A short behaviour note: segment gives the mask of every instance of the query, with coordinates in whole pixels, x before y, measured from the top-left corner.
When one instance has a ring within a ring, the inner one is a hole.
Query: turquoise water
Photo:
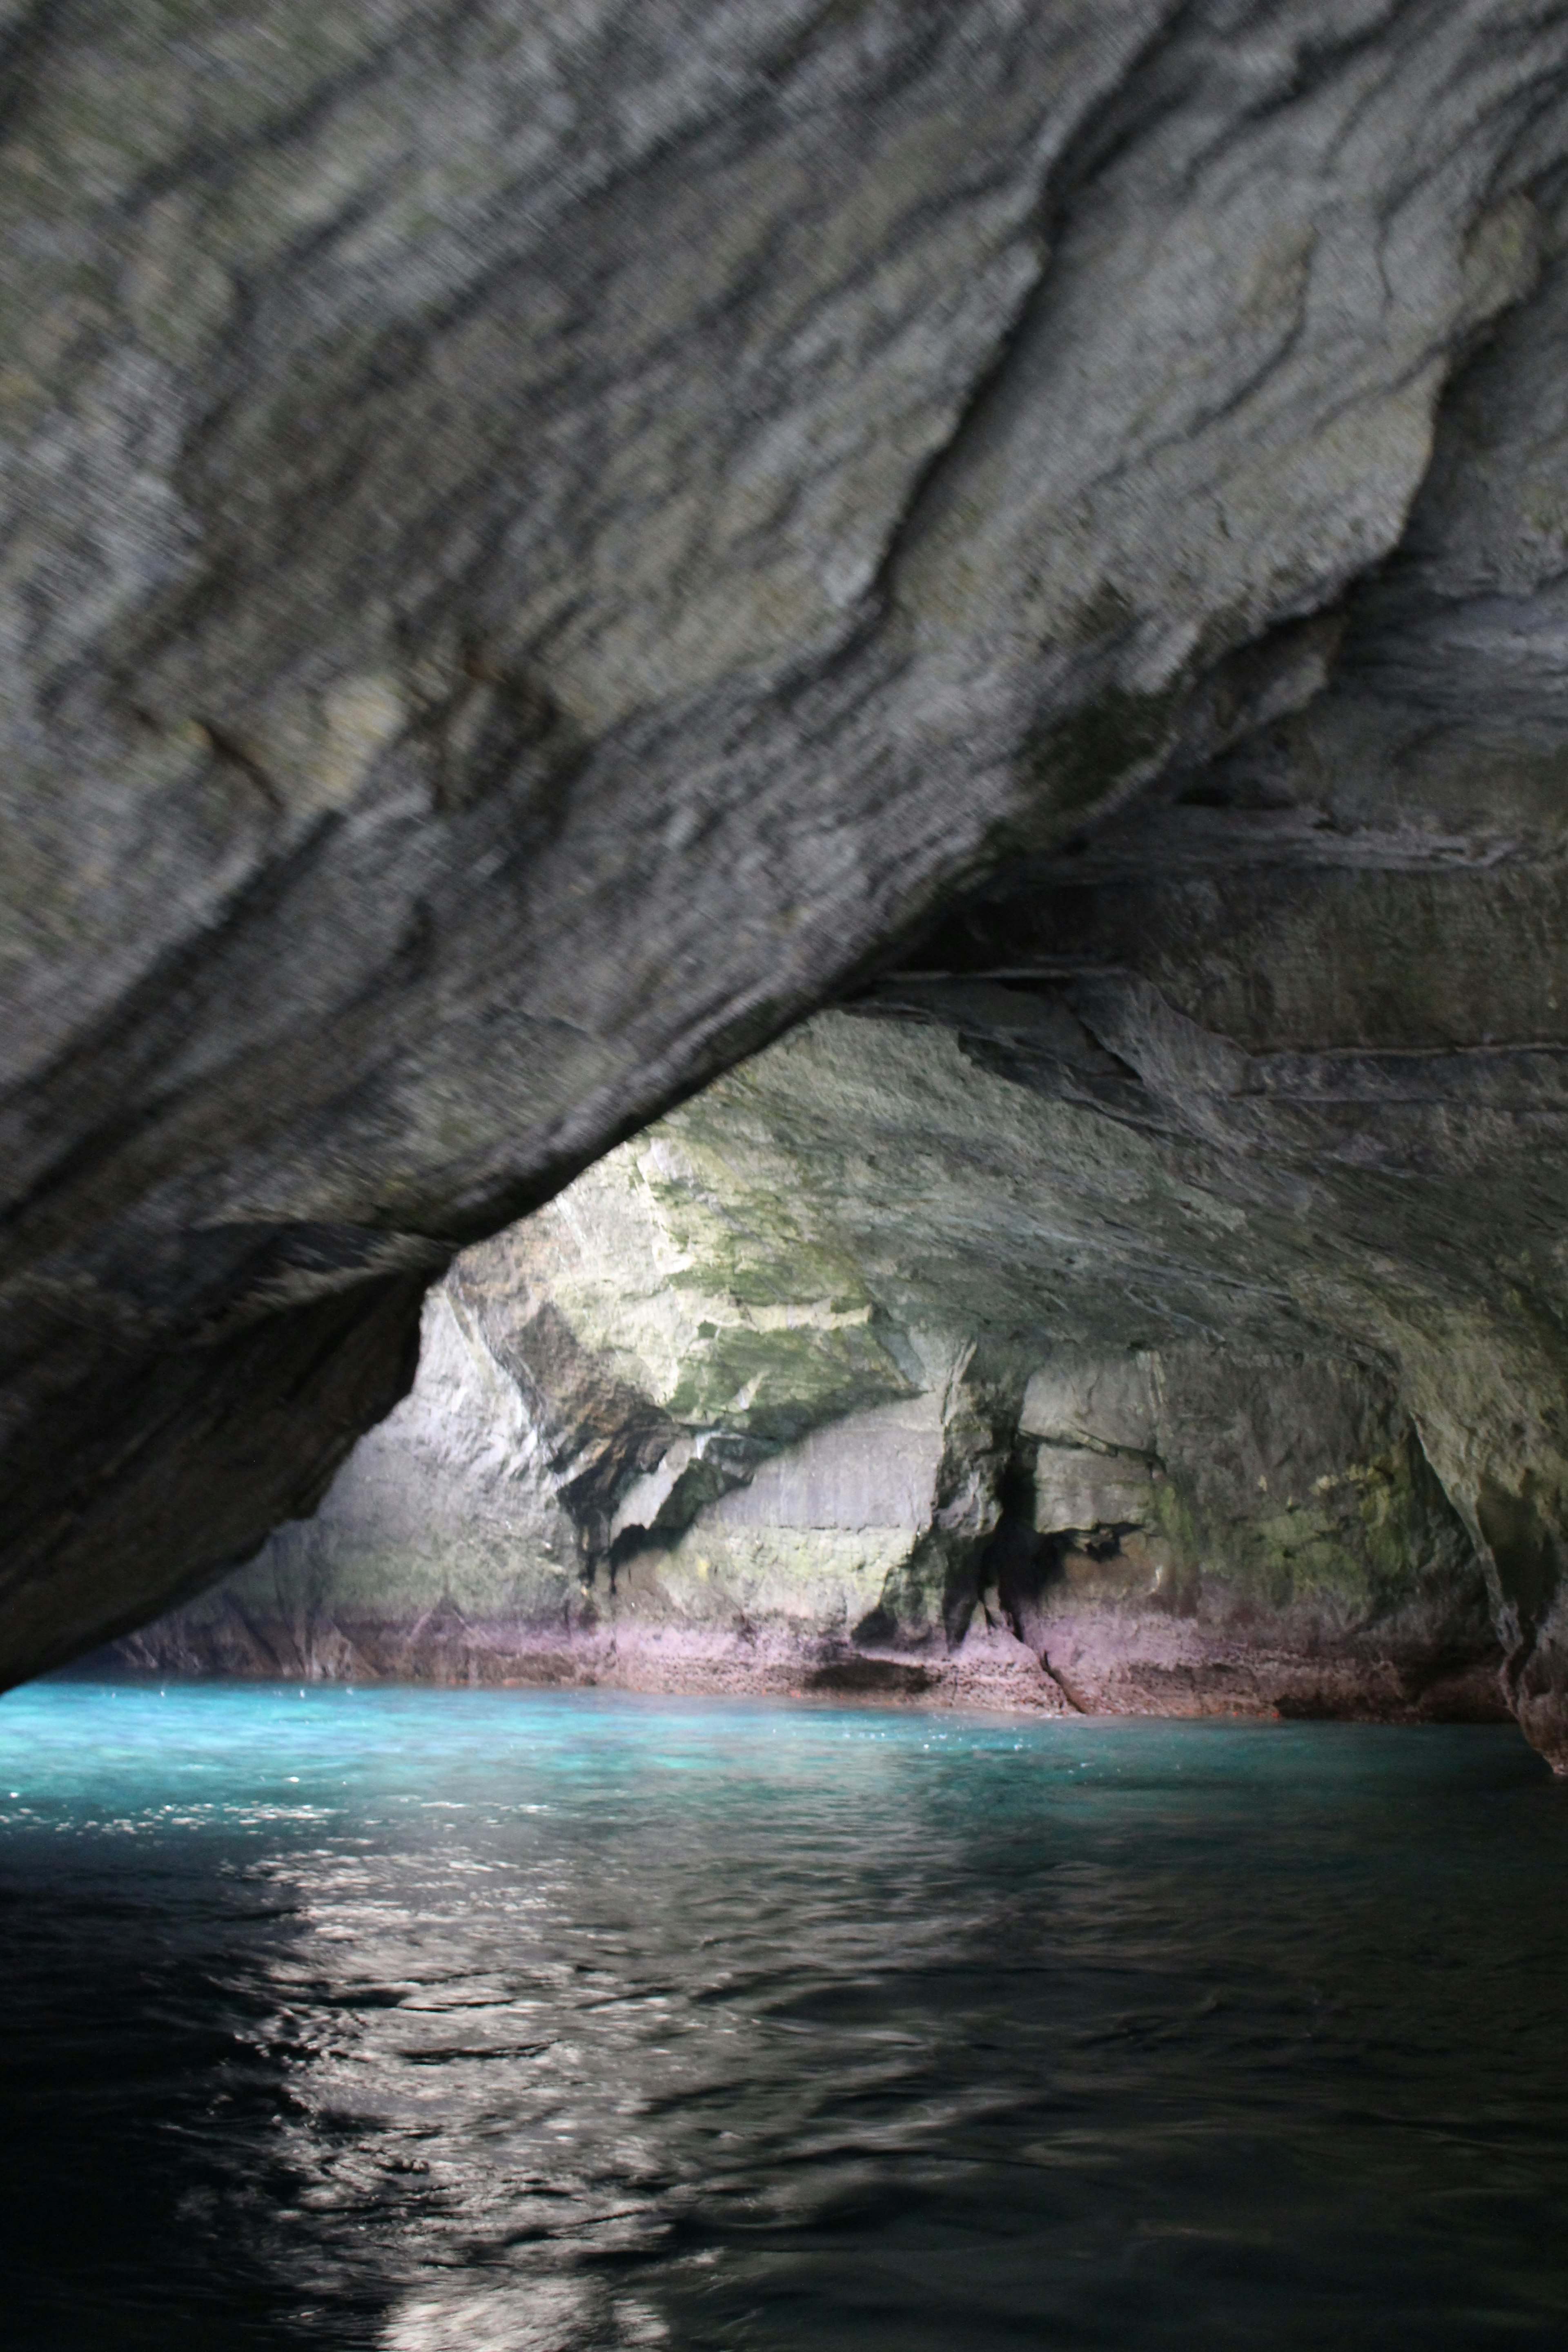
[[[12,2352],[374,2345],[391,2352],[609,2352],[650,2345],[741,2352],[960,2352],[960,2347],[1479,2347],[1568,2342],[1568,1798],[1510,1731],[1053,1722],[552,1694],[50,1684],[0,1700],[4,2340]]]

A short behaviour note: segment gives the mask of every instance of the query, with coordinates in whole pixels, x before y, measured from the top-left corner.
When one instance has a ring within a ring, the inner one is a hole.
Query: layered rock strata
[[[262,7],[16,0],[0,8],[0,200],[5,207],[4,956],[0,1674],[34,1672],[189,1593],[311,1502],[411,1375],[421,1297],[456,1250],[511,1222],[655,1114],[837,994],[885,1064],[917,1028],[928,1059],[889,1134],[914,1133],[950,1203],[932,1254],[981,1287],[938,1333],[1033,1332],[1024,1351],[1201,1344],[1350,1367],[1415,1428],[1482,1566],[1521,1721],[1568,1758],[1568,1433],[1561,1249],[1563,580],[1568,576],[1562,183],[1568,137],[1568,18],[1546,0],[1065,0],[1061,6],[823,0],[270,0]],[[984,1262],[1035,1251],[1028,1198],[1071,1167],[1068,1250],[994,1312]],[[816,1115],[792,1085],[757,1079],[784,1130]],[[874,1168],[860,1189],[868,1231],[898,1187]]]

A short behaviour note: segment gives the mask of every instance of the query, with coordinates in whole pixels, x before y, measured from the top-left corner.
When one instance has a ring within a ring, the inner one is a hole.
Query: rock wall
[[[427,1306],[423,1366],[410,1399],[359,1445],[314,1521],[279,1533],[255,1564],[120,1648],[132,1664],[165,1671],[604,1683],[647,1689],[873,1692],[1056,1711],[1309,1712],[1404,1720],[1507,1713],[1485,1573],[1383,1368],[1347,1358],[1265,1298],[1250,1336],[1183,1333],[1184,1315],[1138,1303],[1113,1322],[1062,1244],[1063,1196],[1005,1201],[952,1152],[935,1036],[837,1015],[612,1155],[528,1223],[466,1255]],[[992,1152],[1047,1165],[1035,1097],[989,1076],[959,1080]],[[899,1129],[897,1201],[866,1199],[855,1148]],[[935,1115],[943,1178],[913,1132]]]
[[[830,1001],[855,1008],[769,1054],[672,1129],[693,1152],[763,1134],[799,1176],[778,1194],[823,1262],[781,1304],[727,1279],[708,1350],[659,1359],[658,1284],[625,1348],[582,1340],[578,1291],[466,1309],[525,1403],[564,1507],[606,1573],[630,1480],[653,1478],[662,1538],[821,1423],[936,1393],[916,1333],[1013,1382],[1071,1348],[1348,1365],[1414,1427],[1482,1566],[1520,1720],[1568,1761],[1568,1300],[1563,1299],[1563,586],[1568,572],[1567,18],[1542,0],[262,0],[0,1],[4,726],[0,1073],[0,1679],[39,1670],[188,1596],[320,1498],[355,1440],[408,1386],[422,1297],[457,1252],[516,1222],[613,1146]]]

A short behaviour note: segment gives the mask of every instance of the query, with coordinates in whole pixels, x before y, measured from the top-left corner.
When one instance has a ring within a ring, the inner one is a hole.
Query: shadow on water
[[[655,2344],[726,2352],[958,2352],[964,2347],[1467,2347],[1563,2342],[1568,2288],[1563,1944],[1568,1800],[1510,1731],[1060,1722],[552,1694],[75,1685],[39,1685],[0,1703],[0,1917],[4,1917],[5,2341],[18,2352],[359,2345],[408,2352],[602,2352]]]

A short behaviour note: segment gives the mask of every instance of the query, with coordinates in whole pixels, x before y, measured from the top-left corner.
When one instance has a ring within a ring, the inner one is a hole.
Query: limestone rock
[[[1559,189],[1568,135],[1568,21],[1538,0],[268,0],[256,7],[17,0],[2,16],[4,632],[4,1498],[0,1670],[14,1678],[152,1615],[317,1500],[353,1440],[406,1385],[422,1292],[454,1252],[511,1223],[646,1121],[820,1004],[891,968],[867,1051],[895,1060],[900,1023],[932,1025],[922,1161],[940,1176],[932,1262],[978,1282],[969,1328],[1010,1328],[1021,1283],[1039,1330],[1070,1291],[1071,1323],[1163,1346],[1168,1332],[1348,1351],[1403,1396],[1488,1568],[1535,1736],[1562,1741],[1568,1656],[1555,1608],[1568,1480],[1557,1307],[1563,306]],[[642,1433],[592,1441],[581,1472],[610,1524],[677,1411],[655,1386]],[[868,1233],[847,1253],[893,1326],[919,1328],[915,1293]],[[1059,1259],[1028,1202],[1064,1139],[1077,1151]],[[824,1381],[893,1384],[866,1354],[799,1342]],[[994,891],[922,952],[916,935],[976,884]],[[994,1104],[1041,1103],[991,1139]]]
[[[1338,1350],[1281,1297],[1260,1289],[1241,1328],[1227,1287],[1237,1229],[1184,1230],[1186,1202],[1147,1246],[1152,1297],[1101,1232],[1109,1191],[1147,1218],[1163,1171],[1118,1125],[968,1064],[952,1033],[838,1014],[820,1019],[603,1161],[522,1228],[463,1257],[426,1312],[426,1349],[412,1399],[362,1444],[315,1521],[276,1537],[255,1566],[123,1647],[134,1664],[278,1673],[600,1682],[655,1689],[850,1691],[1046,1709],[1328,1713],[1399,1720],[1502,1715],[1501,1660],[1482,1569],[1382,1364]]]

